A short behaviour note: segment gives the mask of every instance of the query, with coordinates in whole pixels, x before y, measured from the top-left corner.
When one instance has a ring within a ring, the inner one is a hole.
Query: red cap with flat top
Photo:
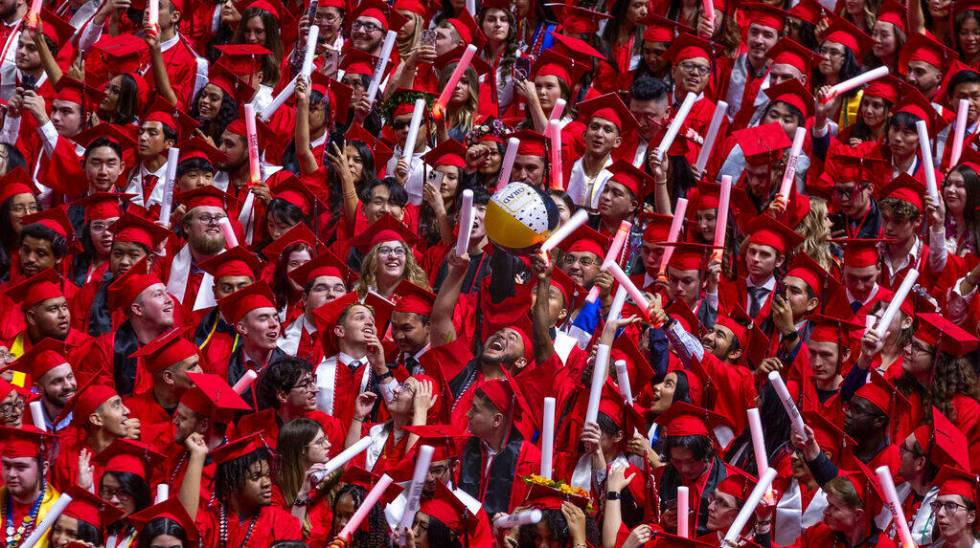
[[[167,457],[146,443],[126,438],[117,438],[107,448],[94,456],[94,462],[100,465],[103,472],[129,473],[137,475],[145,480],[149,479],[153,472]]]
[[[187,374],[194,386],[187,390],[179,402],[195,413],[224,422],[230,419],[235,411],[250,411],[251,407],[232,388],[225,379],[218,375],[205,373],[188,372]]]
[[[351,13],[350,18],[351,23],[359,17],[367,17],[377,19],[385,32],[389,27],[388,17],[389,9],[388,5],[378,0],[364,0],[358,3],[358,7]]]
[[[902,3],[895,0],[884,0],[880,6],[878,16],[878,21],[890,23],[896,27],[903,35],[907,35],[908,23],[908,9]]]
[[[254,433],[249,435],[229,442],[219,447],[212,451],[212,459],[218,465],[225,464],[259,450],[264,449],[272,451],[261,433]]]
[[[367,229],[352,240],[352,245],[359,251],[366,254],[378,244],[387,241],[398,241],[403,243],[410,249],[417,240],[416,234],[390,214],[385,214]]]
[[[593,254],[601,261],[605,256],[606,251],[611,245],[611,238],[586,225],[582,225],[575,230],[564,240],[557,246],[566,253],[579,252],[588,252]]]
[[[86,223],[96,220],[102,220],[119,218],[122,214],[121,202],[132,198],[136,194],[129,194],[114,192],[95,192],[84,197],[74,201],[72,205],[81,205],[84,209]]]
[[[93,376],[86,384],[80,386],[74,396],[68,401],[59,418],[65,417],[72,412],[72,424],[81,428],[88,426],[90,416],[97,411],[100,406],[118,395],[115,389],[99,382],[99,376]]]
[[[326,276],[332,276],[341,279],[345,285],[349,285],[356,277],[352,270],[342,261],[335,256],[329,249],[322,249],[315,258],[290,272],[289,275],[292,280],[302,287],[313,282],[316,278]]]
[[[223,191],[216,187],[210,185],[183,192],[177,193],[175,197],[176,201],[185,206],[187,213],[197,207],[206,206],[217,207],[227,211],[229,204],[233,202],[233,198]]]
[[[530,129],[523,129],[512,134],[513,137],[518,138],[520,142],[517,151],[517,155],[522,156],[534,156],[544,158],[548,157],[548,139],[545,135]]]
[[[924,211],[924,204],[923,197],[927,191],[924,183],[914,178],[906,173],[902,173],[881,191],[879,201],[890,198],[904,201],[912,205],[920,212]]]
[[[170,231],[141,217],[124,212],[109,229],[113,234],[113,241],[142,244],[149,251],[155,250],[171,235]]]
[[[958,468],[948,466],[944,466],[940,471],[933,483],[939,487],[938,496],[957,495],[961,496],[964,500],[975,504],[978,500],[978,492],[980,484],[977,475]]]
[[[716,52],[720,50],[715,44],[704,39],[689,33],[683,33],[676,38],[671,44],[670,48],[663,54],[662,58],[672,62],[674,66],[686,60],[694,58],[703,58],[713,65],[713,60],[716,56]]]
[[[234,325],[243,319],[248,313],[260,308],[276,308],[276,301],[271,289],[264,280],[260,280],[233,293],[219,300],[217,305],[228,324]]]
[[[911,34],[899,53],[898,70],[903,75],[907,74],[910,62],[923,62],[931,65],[942,72],[945,72],[948,63],[957,56],[956,52],[940,43],[931,35],[916,32]]]
[[[313,250],[317,250],[319,241],[305,222],[299,222],[267,245],[262,250],[263,256],[271,262],[278,262],[283,252],[292,245],[300,242],[305,244]]]
[[[619,95],[615,93],[610,93],[578,104],[577,108],[581,120],[587,124],[596,117],[611,123],[617,128],[621,136],[632,133],[638,126],[634,117]]]
[[[143,358],[142,365],[153,374],[199,354],[199,349],[195,344],[186,338],[189,328],[185,327],[175,327],[149,342],[130,355],[131,358]]]
[[[38,190],[34,185],[30,176],[23,167],[17,167],[10,170],[0,178],[0,204],[4,204],[9,199],[20,194],[27,194],[38,195]]]
[[[933,107],[930,101],[921,94],[917,89],[910,86],[905,86],[902,90],[901,97],[898,102],[891,110],[896,113],[904,112],[912,115],[919,120],[925,121],[927,125],[928,134],[933,135],[947,125],[945,120]]]
[[[64,297],[61,278],[53,268],[47,268],[38,273],[7,287],[5,293],[12,301],[19,304],[22,311],[26,311],[36,305],[50,299]]]
[[[124,512],[108,501],[99,497],[85,489],[72,485],[63,492],[73,498],[64,511],[64,515],[84,522],[100,530],[106,525],[113,523],[122,518]]]
[[[805,253],[799,253],[793,259],[789,266],[786,276],[798,278],[808,285],[811,290],[815,295],[820,296],[829,274],[822,266]]]
[[[157,275],[149,270],[149,266],[145,256],[130,268],[120,277],[111,282],[107,290],[107,302],[110,310],[118,310],[129,306],[138,298],[143,291],[152,286],[163,283]]]
[[[548,49],[539,56],[535,61],[532,67],[532,78],[536,78],[546,76],[554,76],[570,88],[572,88],[584,74],[591,69],[584,64],[577,62],[565,55],[557,52],[553,49]]]
[[[708,410],[683,402],[674,402],[657,420],[658,424],[666,425],[666,435],[671,437],[690,436],[709,436],[709,426],[727,425],[727,420],[722,416]]]
[[[75,234],[73,226],[67,215],[67,207],[63,205],[53,208],[44,210],[24,216],[21,220],[21,225],[26,226],[32,224],[39,224],[48,228],[71,242],[74,238]]]
[[[756,166],[770,164],[783,157],[784,152],[793,145],[780,123],[769,123],[758,126],[737,131],[734,135],[736,141],[742,151],[747,163]]]
[[[804,115],[804,118],[808,118],[813,114],[814,108],[814,101],[813,96],[807,88],[798,80],[794,78],[785,81],[775,86],[769,87],[765,91],[771,102],[782,102],[794,107]]]
[[[776,250],[780,254],[785,255],[794,250],[804,239],[792,229],[780,222],[767,216],[760,216],[750,222],[747,231],[750,235],[747,243],[769,246]]]
[[[591,34],[597,32],[600,24],[604,20],[612,18],[609,14],[581,7],[573,3],[569,2],[555,7],[553,11],[560,22],[562,31],[573,34]]]
[[[777,34],[782,31],[785,19],[790,15],[783,10],[764,3],[756,3],[745,3],[740,6],[746,18],[747,25],[755,24],[776,30]]]
[[[425,316],[430,316],[432,312],[432,308],[436,297],[431,291],[416,284],[407,279],[403,279],[395,289],[395,304],[394,311],[404,313],[413,313]]]
[[[649,214],[649,220],[642,236],[643,243],[660,244],[667,241],[671,224],[674,216],[659,214]]]
[[[835,14],[828,14],[830,24],[827,28],[819,37],[821,42],[830,42],[839,44],[849,49],[856,59],[863,59],[873,44],[873,40],[865,33],[848,21]]]
[[[812,68],[818,64],[819,58],[813,51],[809,49],[788,37],[783,37],[774,46],[767,51],[767,57],[772,60],[772,64],[785,64],[790,65],[796,68],[803,74],[810,74]]]
[[[898,102],[901,92],[906,91],[908,87],[895,77],[891,75],[887,75],[870,83],[864,88],[863,95],[866,97],[877,97],[889,102],[893,105]]]
[[[648,190],[653,188],[654,179],[643,171],[637,168],[631,163],[620,158],[607,168],[612,174],[608,182],[614,182],[622,185],[632,193],[634,198],[640,200],[648,194]]]
[[[42,445],[54,438],[46,432],[31,425],[24,424],[20,427],[14,428],[0,425],[0,456],[8,458],[40,457],[42,452]]]
[[[31,378],[36,382],[49,371],[59,366],[68,364],[67,358],[68,346],[65,342],[48,337],[35,344],[11,364],[11,368],[17,371],[29,373]]]
[[[935,313],[921,313],[916,316],[919,321],[913,336],[934,347],[938,346],[941,351],[954,357],[962,357],[975,351],[980,343],[979,339],[944,317]]]
[[[122,33],[115,36],[108,35],[101,38],[93,47],[101,54],[103,62],[111,76],[138,71],[142,66],[144,57],[148,51],[148,47],[145,41],[131,33]]]
[[[421,157],[423,161],[434,168],[440,166],[453,166],[461,169],[466,167],[466,147],[459,141],[452,139],[448,139],[429,151]]]
[[[188,515],[186,510],[177,497],[172,497],[163,502],[157,503],[143,510],[127,516],[127,520],[133,524],[138,531],[143,531],[149,523],[158,518],[166,518],[180,525],[185,533],[189,544],[196,545],[198,540],[199,532],[195,521]],[[112,520],[105,520],[106,523],[112,523]]]

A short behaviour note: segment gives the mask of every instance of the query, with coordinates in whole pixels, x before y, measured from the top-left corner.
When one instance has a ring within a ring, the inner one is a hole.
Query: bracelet
[[[294,500],[293,505],[295,507],[302,507],[307,505],[310,499],[306,498],[298,498]]]
[[[621,500],[621,492],[619,491],[610,491],[606,493],[606,500],[609,501],[617,501]]]
[[[361,417],[360,418],[355,416],[355,417],[352,418],[353,421],[359,422],[363,422],[365,418]]]

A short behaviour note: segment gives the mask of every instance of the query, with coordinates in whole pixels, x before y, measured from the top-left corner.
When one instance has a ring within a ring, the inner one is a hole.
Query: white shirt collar
[[[775,277],[771,275],[767,281],[760,285],[754,285],[749,277],[746,277],[746,286],[749,288],[758,287],[762,287],[767,289],[771,292],[775,287],[776,281]]]

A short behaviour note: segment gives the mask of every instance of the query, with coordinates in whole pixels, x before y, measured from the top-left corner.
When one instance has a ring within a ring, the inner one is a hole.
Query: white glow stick
[[[372,488],[365,497],[361,505],[355,512],[341,531],[338,536],[345,541],[349,541],[351,536],[360,526],[363,521],[378,502],[385,491],[393,481],[391,477],[385,473]]]
[[[238,246],[237,236],[235,234],[230,221],[226,216],[219,221],[219,227],[225,239],[225,246],[227,250]]]
[[[617,379],[617,383],[627,405],[632,405],[633,399],[628,371],[627,364],[624,360],[618,360],[614,362]]]
[[[170,226],[170,218],[172,210],[173,194],[180,152],[179,148],[171,147],[168,151],[167,167],[165,176],[163,193],[160,210],[159,219],[160,223],[168,227]]]
[[[399,523],[399,527],[404,528],[411,528],[420,506],[420,499],[429,469],[434,449],[431,445],[423,445],[419,448],[416,458],[414,471],[410,486],[406,494],[406,504]]]
[[[622,220],[616,234],[603,260],[600,270],[604,272],[608,270],[610,264],[617,261],[632,227],[630,221]],[[598,298],[600,289],[594,284],[586,298],[586,302],[593,303]]]
[[[875,315],[870,314],[865,317],[866,322],[866,326],[865,333],[866,333],[872,329],[877,319]]]
[[[610,355],[610,346],[606,344],[599,344],[596,353],[591,380],[590,393],[585,418],[585,423],[595,423],[597,420],[602,391],[608,371],[608,366]]]
[[[732,177],[729,175],[723,175],[721,182],[721,186],[719,196],[719,205],[717,210],[714,237],[714,244],[713,259],[719,260],[723,257],[725,242],[727,235],[727,225],[732,184]]]
[[[888,328],[899,311],[903,302],[907,297],[920,273],[915,269],[910,269],[899,287],[895,292],[890,302],[877,325],[875,332],[879,339],[884,338]]]
[[[462,195],[462,202],[460,210],[460,221],[455,250],[457,256],[462,257],[466,256],[468,252],[470,238],[475,220],[475,214],[473,204],[473,192],[469,189],[465,189]]]
[[[147,5],[148,12],[147,17],[148,24],[153,28],[158,29],[159,19],[159,0],[148,0]]]
[[[165,501],[169,498],[169,485],[165,483],[162,483],[157,485],[156,493],[154,501],[154,504],[158,504]]]
[[[688,204],[688,199],[678,197],[674,212],[666,243],[671,244],[677,242],[686,215],[686,211]],[[665,246],[660,265],[660,276],[664,275],[670,259],[674,251],[674,246]]]
[[[925,121],[920,120],[916,122],[916,127],[919,140],[920,151],[923,163],[923,169],[926,180],[927,193],[938,203],[939,198],[932,153],[927,127]]]
[[[397,32],[393,30],[389,30],[386,35],[383,43],[380,58],[371,81],[368,88],[367,94],[368,102],[373,103],[384,75],[385,71],[393,50],[397,36]]]
[[[251,104],[245,104],[244,111],[249,161],[249,168],[250,182],[253,184],[258,184],[262,182],[261,175],[259,149],[257,140],[256,119],[255,107]]]
[[[551,159],[551,188],[554,190],[564,190],[565,186],[563,175],[561,151],[562,145],[562,138],[559,120],[550,120],[548,131],[551,142],[551,149],[550,153]]]
[[[795,432],[802,437],[805,435],[804,423],[799,411],[782,378],[777,370],[769,373],[768,378],[776,392],[784,408],[791,420],[792,427]]]
[[[565,239],[573,233],[577,229],[588,221],[588,214],[584,209],[580,209],[567,221],[552,233],[541,246],[541,252],[546,254],[555,248]]]
[[[241,394],[248,390],[258,377],[257,373],[253,370],[248,370],[235,384],[232,388],[236,393]]]
[[[501,167],[498,179],[498,187],[504,186],[510,182],[513,165],[515,160],[520,142],[519,138],[511,137],[508,141],[506,150]]]
[[[465,7],[471,16],[476,16],[476,4],[475,0],[465,0]]]
[[[722,123],[725,117],[728,106],[727,102],[723,101],[718,101],[711,120],[708,129],[705,139],[696,161],[695,166],[698,172],[703,172],[712,150]]]
[[[761,417],[758,408],[747,409],[748,421],[757,468],[759,470],[768,468],[768,459],[765,447],[764,435],[762,428]]]
[[[53,525],[72,500],[70,495],[62,493],[47,511],[45,517],[24,542],[20,544],[20,548],[31,548],[39,542]]]
[[[365,436],[350,446],[328,461],[325,465],[324,477],[339,469],[356,456],[370,447],[372,440],[370,436]]]
[[[477,47],[471,43],[466,48],[451,75],[445,86],[438,97],[436,103],[440,110],[444,110],[448,104],[451,97],[459,81],[466,70],[470,66],[472,59],[477,51]]]
[[[897,527],[899,539],[903,548],[913,548],[915,547],[903,509],[895,487],[893,479],[888,466],[881,466],[875,469],[875,473],[878,479],[881,488],[885,497],[885,502]]]
[[[548,479],[552,479],[553,465],[554,432],[555,422],[556,399],[552,397],[544,397],[543,410],[541,457],[540,475]]]
[[[827,97],[831,99],[885,76],[889,74],[889,70],[887,66],[882,66],[869,71],[865,72],[855,77],[832,86]]]
[[[300,74],[309,80],[311,74],[313,69],[313,65],[318,38],[320,29],[318,25],[311,25],[308,31],[306,42],[306,46],[302,63]]]
[[[759,481],[753,489],[735,519],[732,525],[724,536],[723,545],[735,545],[743,529],[763,497],[768,491],[777,474],[776,470],[772,468],[767,468],[761,476]]]
[[[675,139],[692,108],[697,99],[696,95],[692,93],[688,93],[670,124],[663,138],[658,147],[659,153],[659,159],[663,159]],[[707,3],[711,0],[705,0]]]
[[[965,99],[960,99],[958,104],[957,115],[955,124],[954,135],[950,159],[950,167],[957,165],[961,156],[965,135],[968,118],[969,102]]]
[[[615,294],[606,318],[607,323],[614,321],[619,318],[628,295],[626,288],[620,284]]]
[[[493,523],[494,527],[500,529],[512,529],[521,525],[534,524],[540,522],[543,517],[543,513],[537,509],[530,509],[517,512],[510,514],[503,514],[496,518]]]
[[[411,170],[411,161],[415,150],[418,135],[426,105],[425,99],[420,98],[415,100],[414,108],[407,135],[403,152],[403,158],[407,165],[410,172]]]
[[[625,289],[636,305],[641,311],[641,313],[646,320],[650,321],[652,319],[648,316],[650,303],[645,296],[619,266],[618,263],[613,263],[610,267],[608,271],[620,285]],[[655,327],[659,327],[659,324],[655,324]]]
[[[259,114],[259,118],[264,122],[268,122],[274,114],[292,95],[294,93],[298,75],[297,75],[280,91],[269,105]]]
[[[29,406],[33,422],[35,427],[43,431],[47,431],[47,428],[42,405],[43,405],[41,401],[34,401],[29,404]]]
[[[779,193],[784,199],[788,200],[792,186],[795,180],[798,159],[801,153],[807,131],[806,127],[798,127],[795,133],[786,167],[782,179]]]
[[[689,538],[689,488],[684,486],[677,487],[677,536],[683,538]]]
[[[566,100],[560,98],[556,100],[556,101],[549,116],[549,124],[551,120],[560,121],[561,117],[563,114],[567,104]]]

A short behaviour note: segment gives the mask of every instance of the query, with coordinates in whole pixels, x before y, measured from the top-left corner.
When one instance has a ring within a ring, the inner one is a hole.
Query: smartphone
[[[446,174],[440,171],[433,169],[428,173],[427,184],[433,185],[436,189],[440,188]]]
[[[436,42],[436,34],[435,30],[427,29],[422,32],[420,39],[420,45],[426,46],[430,46],[434,47]]]
[[[847,237],[847,224],[845,216],[841,213],[829,214],[829,218],[832,224],[831,229],[831,233],[832,237]]]
[[[527,80],[531,72],[531,68],[532,62],[530,57],[522,56],[515,60],[512,71],[512,76],[515,81],[520,81]]]
[[[28,74],[24,74],[21,78],[21,82],[19,86],[25,91],[31,90],[31,91],[35,90],[37,78],[32,75]]]
[[[310,3],[308,7],[306,15],[308,20],[311,25],[315,23],[316,18],[316,14],[318,7],[318,0],[310,0]]]
[[[330,76],[335,74],[339,66],[340,58],[340,51],[328,46],[326,49],[324,56],[324,66],[323,64],[324,73]]]

